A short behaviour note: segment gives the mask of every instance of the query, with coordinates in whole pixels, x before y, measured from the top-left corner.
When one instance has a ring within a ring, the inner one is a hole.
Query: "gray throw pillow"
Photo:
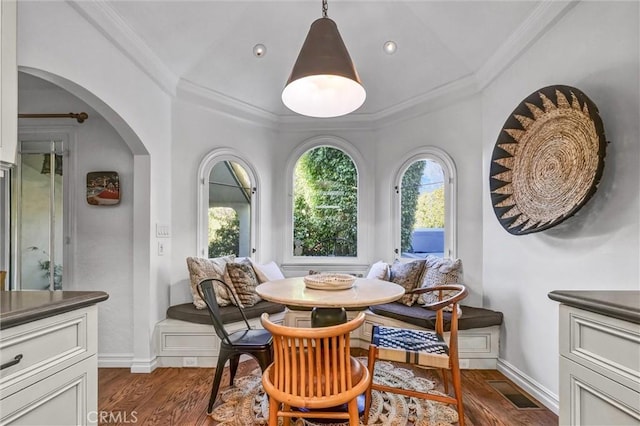
[[[250,261],[246,259],[239,263],[227,263],[227,271],[233,285],[233,289],[241,307],[249,307],[254,305],[262,300],[255,290],[259,283],[252,265]]]
[[[390,268],[390,281],[400,285],[407,291],[413,290],[419,286],[422,276],[424,270],[425,260],[421,259],[406,263],[402,263],[396,259]],[[417,296],[406,294],[398,301],[410,307],[416,301]]]

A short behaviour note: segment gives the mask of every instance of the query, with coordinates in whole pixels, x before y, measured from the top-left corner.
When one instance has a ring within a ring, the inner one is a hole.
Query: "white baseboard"
[[[511,364],[501,358],[498,358],[497,363],[497,370],[504,374],[508,378],[540,402],[547,408],[557,415],[559,414],[559,397],[518,369]]]
[[[98,368],[129,368],[132,366],[133,358],[133,354],[129,353],[122,354],[114,353],[109,354],[98,354]]]
[[[155,357],[151,359],[133,359],[131,363],[131,373],[150,373],[154,371],[158,366],[157,358]]]

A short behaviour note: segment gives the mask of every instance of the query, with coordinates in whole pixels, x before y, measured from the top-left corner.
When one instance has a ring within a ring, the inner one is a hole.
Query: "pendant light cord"
[[[322,12],[323,18],[327,18],[328,16],[328,7],[327,0],[323,0],[322,5]]]

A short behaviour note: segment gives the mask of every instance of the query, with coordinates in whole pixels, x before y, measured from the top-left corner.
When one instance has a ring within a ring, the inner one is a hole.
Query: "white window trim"
[[[286,186],[287,191],[285,229],[283,245],[285,251],[283,259],[285,265],[346,265],[355,266],[368,264],[369,240],[368,227],[372,220],[371,213],[373,209],[371,197],[374,188],[365,188],[363,184],[371,182],[366,169],[364,158],[356,148],[344,139],[334,136],[318,136],[305,141],[293,151],[287,162],[286,169]],[[293,173],[298,160],[307,151],[322,146],[327,146],[341,150],[351,157],[358,174],[358,179],[357,246],[357,257],[332,257],[293,256]]]
[[[446,152],[439,148],[431,146],[426,146],[407,154],[396,174],[392,188],[393,210],[393,225],[394,251],[393,255],[395,259],[402,259],[400,251],[401,247],[401,234],[400,230],[401,218],[401,202],[400,193],[396,188],[400,188],[403,175],[406,171],[414,162],[422,160],[429,160],[437,162],[442,168],[444,173],[445,211],[445,238],[444,257],[457,258],[457,174],[455,164],[453,160]]]
[[[248,173],[252,189],[251,193],[250,246],[251,257],[257,260],[258,255],[257,250],[260,232],[258,228],[259,220],[259,185],[258,176],[251,164],[244,160],[238,152],[230,148],[220,148],[212,151],[203,158],[198,169],[197,234],[196,252],[198,257],[208,258],[208,216],[209,194],[208,180],[212,169],[218,162],[225,161],[232,161],[241,165]]]

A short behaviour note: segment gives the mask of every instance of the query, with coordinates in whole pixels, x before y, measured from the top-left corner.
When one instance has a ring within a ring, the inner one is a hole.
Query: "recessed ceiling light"
[[[265,46],[262,44],[256,44],[253,48],[253,55],[259,58],[265,56],[267,51],[266,46]]]
[[[384,52],[390,55],[395,53],[397,49],[397,46],[395,42],[390,40],[384,43],[383,48]]]

